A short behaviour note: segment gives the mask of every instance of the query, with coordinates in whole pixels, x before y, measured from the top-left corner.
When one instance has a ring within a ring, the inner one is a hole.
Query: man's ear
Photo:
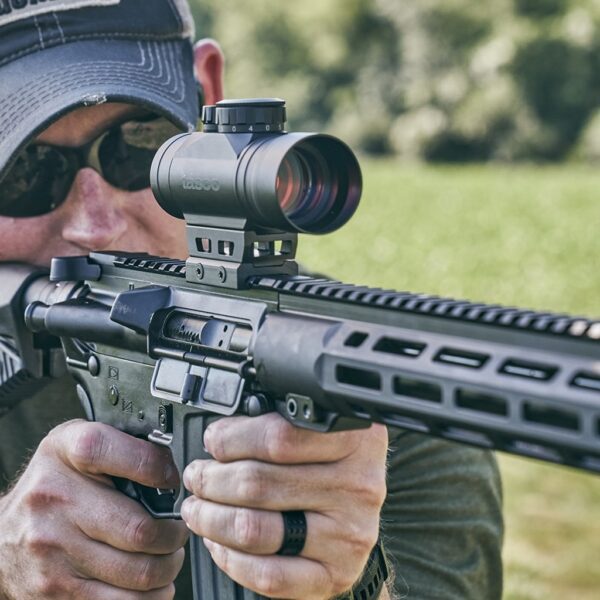
[[[222,51],[218,43],[214,39],[206,38],[197,42],[194,47],[194,55],[195,73],[197,78],[201,83],[203,87],[205,100],[205,105],[213,105],[224,98],[224,85],[223,80],[225,59]]]

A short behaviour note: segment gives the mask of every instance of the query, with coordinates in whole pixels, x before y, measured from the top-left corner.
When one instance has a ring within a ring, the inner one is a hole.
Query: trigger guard
[[[133,484],[137,489],[139,495],[138,500],[155,519],[179,519],[182,517],[174,512],[174,506],[176,498],[176,494],[162,493],[155,488],[151,488],[137,484]]]
[[[130,498],[137,501],[142,504],[147,511],[156,519],[181,519],[181,515],[174,512],[175,494],[167,493],[161,493],[161,491],[154,488],[147,487],[125,479],[115,477],[113,479],[118,490],[125,494]]]

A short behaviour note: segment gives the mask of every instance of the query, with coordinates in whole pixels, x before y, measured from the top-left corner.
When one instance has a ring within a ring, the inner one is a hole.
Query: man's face
[[[111,186],[92,168],[84,168],[79,171],[66,199],[58,208],[45,215],[28,218],[0,217],[0,261],[15,261],[47,266],[53,256],[79,255],[98,250],[114,250],[143,252],[182,259],[188,256],[184,221],[172,217],[161,209],[149,188],[135,192],[124,191]],[[50,145],[77,147],[93,139],[116,123],[140,115],[140,110],[131,105],[115,103],[77,109],[53,124],[38,137],[38,141]]]

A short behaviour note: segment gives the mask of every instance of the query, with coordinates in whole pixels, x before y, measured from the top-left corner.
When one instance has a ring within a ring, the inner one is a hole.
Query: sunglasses
[[[112,186],[129,191],[138,191],[150,186],[149,176],[151,164],[155,154],[164,141],[183,131],[165,118],[152,118],[147,120],[124,122],[109,129],[93,140],[77,148],[56,146],[33,142],[22,151],[0,184],[0,215],[10,217],[34,217],[50,213],[64,202],[79,170],[86,166],[94,169]]]

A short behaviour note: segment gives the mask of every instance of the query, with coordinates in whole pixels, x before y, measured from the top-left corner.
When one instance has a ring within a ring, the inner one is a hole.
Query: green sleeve
[[[388,494],[382,514],[382,539],[395,576],[394,589],[401,598],[425,600],[496,600],[502,597],[502,574],[501,551],[503,533],[501,481],[494,455],[490,452],[439,440],[427,436],[390,429],[390,450],[388,468]]]
[[[26,464],[35,451],[38,445],[51,429],[64,421],[77,418],[85,418],[76,395],[74,381],[67,375],[61,378],[49,381],[47,385],[35,394],[22,400],[15,408],[0,417],[0,493],[14,480],[18,473]]]

